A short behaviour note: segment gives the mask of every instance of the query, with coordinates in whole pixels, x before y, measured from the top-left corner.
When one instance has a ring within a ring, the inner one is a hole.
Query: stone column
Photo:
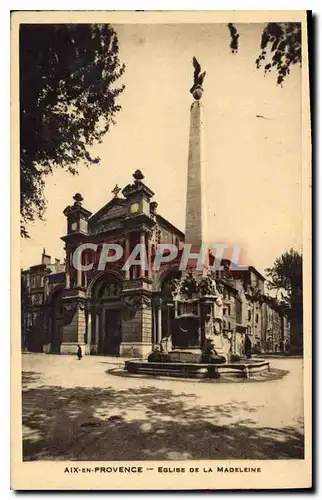
[[[84,285],[83,285],[86,289],[87,287],[87,271],[84,271],[83,275],[84,277]],[[88,253],[85,253],[85,264],[86,266],[89,262],[89,258]]]
[[[70,250],[67,249],[66,252],[66,289],[70,289],[70,256],[71,258]]]
[[[143,244],[145,248],[145,233],[142,231],[140,234],[140,242],[141,248]],[[144,277],[145,275],[145,271],[142,265],[140,265],[139,275],[140,277]]]
[[[148,278],[152,279],[152,244],[150,236],[148,236]]]
[[[168,336],[171,336],[172,317],[172,309],[173,305],[168,304],[167,307],[167,322]]]
[[[156,306],[154,302],[152,302],[151,314],[152,328],[152,343],[154,346],[157,342],[157,332],[156,313]]]
[[[82,285],[82,270],[78,268],[81,263],[81,261],[79,261],[76,269],[76,267],[75,266],[76,276],[76,282],[74,286],[79,287],[83,286]],[[70,260],[71,262],[70,264],[72,267],[73,263],[72,265],[73,258],[73,254],[71,254]],[[76,247],[74,250],[75,253],[76,249]]]
[[[158,306],[157,313],[157,343],[161,343],[160,342],[162,338],[162,314],[161,301]]]
[[[96,313],[95,330],[95,343],[98,349],[99,342],[100,338],[100,314],[98,313]]]
[[[130,245],[129,236],[126,236],[125,243],[125,258],[124,263],[127,260],[130,254]],[[130,271],[129,269],[125,271],[125,279],[128,280],[130,279]]]
[[[82,285],[82,273],[81,269],[77,269],[77,287],[81,287]]]
[[[91,350],[92,325],[92,314],[91,310],[88,311],[87,328],[87,347],[89,355]]]

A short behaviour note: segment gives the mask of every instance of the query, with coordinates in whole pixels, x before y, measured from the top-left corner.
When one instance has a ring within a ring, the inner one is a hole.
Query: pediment
[[[114,218],[116,218],[123,217],[127,212],[127,207],[123,205],[114,205],[101,215],[96,221],[98,223]]]
[[[121,199],[115,198],[106,205],[92,216],[89,221],[89,226],[91,233],[96,228],[94,227],[104,225],[110,221],[115,223],[119,219],[123,219],[127,215],[128,209],[127,205],[127,201]]]

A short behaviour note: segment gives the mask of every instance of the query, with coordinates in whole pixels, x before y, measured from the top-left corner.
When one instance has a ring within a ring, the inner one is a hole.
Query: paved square
[[[303,432],[303,359],[270,359],[273,368],[290,371],[284,378],[267,382],[221,383],[205,381],[121,377],[113,374],[113,370],[124,365],[124,358],[88,356],[79,361],[73,356],[37,354],[22,354],[23,378],[23,444],[24,460],[107,460],[216,459],[272,459],[303,458],[304,443]]]

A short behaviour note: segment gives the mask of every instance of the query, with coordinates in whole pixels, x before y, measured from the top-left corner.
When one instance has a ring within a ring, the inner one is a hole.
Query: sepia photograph
[[[134,476],[141,489],[183,489],[310,487],[310,390],[311,350],[310,191],[311,179],[307,12],[215,13],[91,12],[16,12],[12,14],[13,105],[13,183],[16,234],[20,231],[14,264],[12,366],[15,409],[11,417],[22,432],[15,432],[12,468],[15,489],[82,489],[82,481],[91,482],[90,489],[111,489],[112,477],[117,489],[139,489],[131,483]],[[268,484],[269,465],[275,466],[276,478]]]

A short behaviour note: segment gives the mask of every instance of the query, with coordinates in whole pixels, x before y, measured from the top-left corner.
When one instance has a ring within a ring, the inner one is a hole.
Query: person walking
[[[79,360],[81,360],[83,355],[82,354],[82,350],[80,345],[78,345],[77,354],[78,361]]]

